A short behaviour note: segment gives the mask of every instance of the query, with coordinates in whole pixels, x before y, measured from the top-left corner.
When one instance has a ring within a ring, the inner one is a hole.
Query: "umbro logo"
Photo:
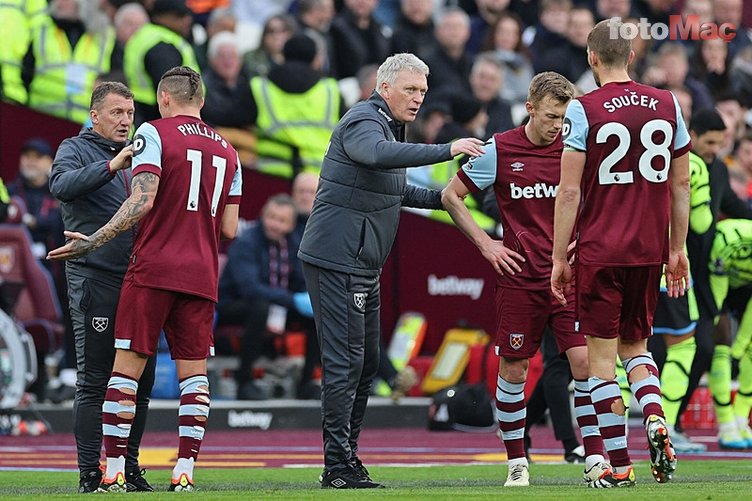
[[[346,485],[347,482],[343,479],[341,478],[337,478],[331,481],[331,485],[337,488],[341,488]]]
[[[522,171],[525,164],[521,162],[518,161],[511,164],[512,170],[514,172],[518,172]]]

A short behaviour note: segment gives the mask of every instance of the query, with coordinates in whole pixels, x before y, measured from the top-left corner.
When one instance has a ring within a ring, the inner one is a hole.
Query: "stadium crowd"
[[[653,339],[650,346],[658,365],[680,365],[688,391],[672,389],[671,380],[664,382],[663,393],[681,401],[672,431],[681,432],[680,417],[701,377],[706,372],[721,424],[718,440],[723,448],[752,448],[748,417],[752,394],[752,351],[733,344],[732,331],[743,328],[750,291],[746,281],[715,299],[711,290],[708,260],[717,220],[752,217],[752,28],[743,21],[752,17],[742,0],[284,0],[49,0],[8,0],[0,6],[0,27],[7,36],[0,48],[0,98],[91,128],[90,98],[97,81],[121,81],[133,91],[136,126],[159,117],[156,90],[162,74],[174,66],[188,66],[201,74],[206,97],[202,118],[237,149],[242,167],[291,180],[301,172],[318,172],[332,132],[349,107],[371,95],[376,83],[376,68],[391,54],[407,52],[417,55],[429,66],[429,91],[415,123],[406,129],[408,142],[441,144],[471,135],[483,139],[515,127],[527,117],[528,88],[535,75],[552,70],[572,81],[579,96],[597,88],[586,55],[587,36],[599,21],[619,16],[626,22],[671,23],[671,16],[698,16],[699,23],[736,26],[733,39],[685,40],[634,38],[635,60],[628,66],[633,80],[671,91],[679,103],[691,136],[693,151],[708,171],[713,224],[706,234],[696,236],[701,253],[688,249],[700,309],[694,325],[695,348]],[[57,202],[46,187],[54,149],[42,139],[31,138],[23,144],[17,180],[5,180],[10,194],[7,222],[26,225],[42,255],[60,245],[62,221]],[[410,170],[411,183],[433,189],[445,187],[463,161],[457,159]],[[499,216],[488,190],[465,200],[473,219],[488,233],[495,234]],[[302,299],[302,284],[290,285],[281,302],[310,322],[310,301]],[[248,382],[251,346],[244,346],[240,397],[263,398]],[[291,211],[284,235],[292,249],[299,245],[303,230],[294,229],[292,201],[282,200]],[[689,437],[671,433],[677,451],[697,449]],[[308,360],[301,386],[309,396],[312,369]],[[59,389],[52,393],[42,385],[37,398],[62,399]],[[62,300],[66,284],[60,270],[52,269]],[[257,240],[266,247],[263,216],[257,225]],[[732,374],[740,380],[735,405],[731,400]],[[75,367],[71,343],[61,367]],[[60,377],[63,387],[73,385],[75,378]],[[436,212],[432,217],[449,222],[449,217]],[[238,321],[248,330],[251,320]],[[40,163],[48,173],[33,170]]]

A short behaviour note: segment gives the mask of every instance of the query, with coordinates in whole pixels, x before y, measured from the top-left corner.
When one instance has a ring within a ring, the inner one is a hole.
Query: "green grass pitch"
[[[582,466],[562,464],[531,464],[531,486],[527,488],[503,488],[506,472],[506,465],[466,465],[399,467],[370,467],[372,477],[386,485],[386,489],[353,491],[321,490],[318,485],[319,468],[233,469],[196,469],[197,490],[192,495],[207,499],[389,499],[472,500],[511,499],[532,500],[584,499],[681,500],[752,499],[752,461],[681,461],[673,482],[658,485],[653,479],[645,462],[636,463],[637,486],[633,488],[604,490],[587,489],[581,482]],[[0,499],[82,498],[76,493],[77,477],[76,472],[15,471],[1,471],[0,476]],[[169,481],[170,470],[150,470],[146,477],[158,491],[164,491]],[[154,499],[169,493],[124,494],[129,500]]]

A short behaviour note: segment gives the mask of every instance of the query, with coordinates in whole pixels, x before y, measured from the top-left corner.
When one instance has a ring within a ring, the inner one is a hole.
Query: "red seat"
[[[33,255],[31,249],[31,238],[27,230],[20,225],[0,224],[0,279],[10,282],[24,283],[23,287],[12,310],[13,317],[33,336],[37,351],[50,354],[63,346],[64,328],[61,322],[62,316],[60,304],[52,278],[48,270]]]

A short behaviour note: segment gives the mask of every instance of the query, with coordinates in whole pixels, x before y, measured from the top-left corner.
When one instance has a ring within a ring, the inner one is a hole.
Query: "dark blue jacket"
[[[219,303],[220,307],[242,299],[256,299],[283,306],[293,310],[293,293],[306,291],[301,265],[297,255],[299,244],[299,238],[294,232],[287,236],[288,257],[290,269],[287,289],[270,285],[269,242],[264,233],[262,224],[257,221],[242,232],[231,244],[228,250],[228,259],[219,281]]]

